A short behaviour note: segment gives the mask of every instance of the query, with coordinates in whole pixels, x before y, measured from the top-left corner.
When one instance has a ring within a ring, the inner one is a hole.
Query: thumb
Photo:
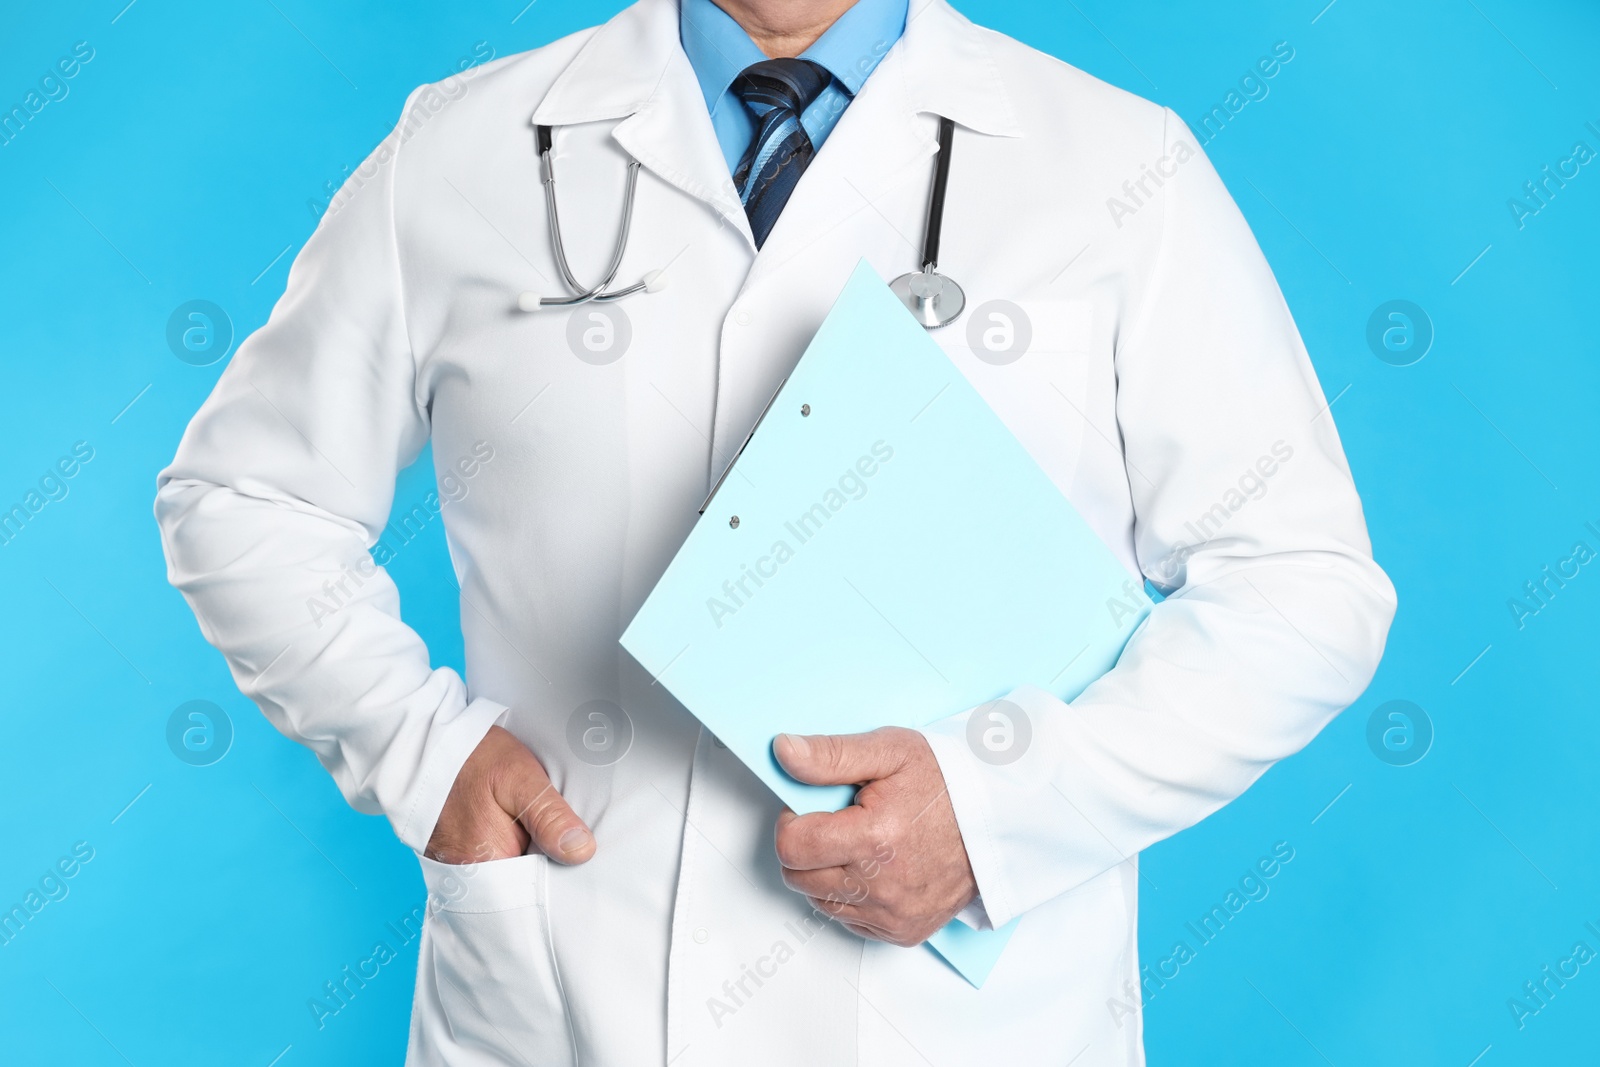
[[[596,849],[596,842],[591,831],[555,788],[539,760],[528,751],[528,758],[509,768],[494,789],[495,799],[505,811],[525,829],[537,849],[552,860],[563,864],[574,865],[584,863],[592,857]]]
[[[910,732],[898,728],[886,727],[866,733],[849,735],[804,735],[780,734],[773,742],[773,752],[783,769],[799,781],[816,785],[860,784],[890,776],[905,765],[906,751],[903,735]]]

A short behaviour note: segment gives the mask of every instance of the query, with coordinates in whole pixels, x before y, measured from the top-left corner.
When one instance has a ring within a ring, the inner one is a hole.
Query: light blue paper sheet
[[[974,708],[1028,682],[1069,700],[1111,667],[1151,604],[1146,595],[943,352],[863,260],[676,557],[621,638],[622,645],[797,813],[838,810],[852,802],[853,787],[812,787],[789,779],[771,755],[777,733],[858,733],[886,725],[918,726]],[[954,921],[927,942],[975,986],[982,986],[1018,921],[999,930],[978,932]]]

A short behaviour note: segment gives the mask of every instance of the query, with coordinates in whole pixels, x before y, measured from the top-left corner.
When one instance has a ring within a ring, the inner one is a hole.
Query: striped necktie
[[[806,60],[783,58],[759,62],[745,69],[730,87],[752,113],[757,125],[752,141],[735,170],[733,179],[747,213],[757,247],[762,246],[815,151],[799,117],[827,86],[832,76],[819,65]]]

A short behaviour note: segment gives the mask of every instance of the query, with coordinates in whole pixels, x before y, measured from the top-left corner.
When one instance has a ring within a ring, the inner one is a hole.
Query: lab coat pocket
[[[448,1033],[439,1035],[441,1044],[460,1050],[449,1062],[560,1065],[575,1063],[572,1039],[546,915],[548,858],[536,854],[464,865],[447,865],[419,856],[427,890],[432,972]]]

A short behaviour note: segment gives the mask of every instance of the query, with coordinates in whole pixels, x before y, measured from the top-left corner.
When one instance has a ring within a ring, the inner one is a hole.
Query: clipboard
[[[1112,666],[1152,605],[1141,580],[1128,573],[946,355],[864,259],[709,497],[696,525],[620,639],[623,646],[796,813],[839,810],[853,802],[853,787],[802,785],[779,768],[770,746],[778,733],[859,733],[890,724],[916,728],[1001,698],[1020,684],[1034,684],[1069,701]],[[977,931],[953,920],[926,944],[976,987],[988,977],[1020,918],[998,930]]]

